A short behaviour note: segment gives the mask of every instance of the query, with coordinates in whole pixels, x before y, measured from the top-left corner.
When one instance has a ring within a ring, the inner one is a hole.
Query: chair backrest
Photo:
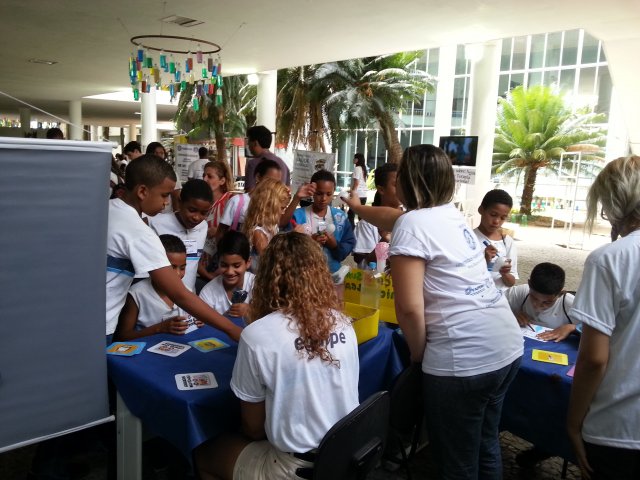
[[[388,392],[384,391],[375,393],[330,429],[324,437],[319,446],[314,466],[313,479],[318,480],[340,480],[363,479],[376,465],[383,453],[388,431],[390,400]]]
[[[401,434],[411,433],[422,417],[424,409],[423,403],[422,384],[422,373],[420,364],[412,364],[403,371],[396,379],[390,393],[390,424],[392,429]]]

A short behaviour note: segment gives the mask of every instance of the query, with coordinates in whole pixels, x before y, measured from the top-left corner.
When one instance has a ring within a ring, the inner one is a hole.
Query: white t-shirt
[[[640,363],[638,359],[638,347],[640,343],[640,271],[637,267],[640,263],[640,231],[635,231],[626,236],[593,251],[586,260],[580,285],[570,315],[574,322],[581,322],[610,337],[609,359],[604,376],[596,392],[584,421],[582,435],[584,440],[594,444],[627,449],[640,450]]]
[[[375,247],[381,238],[377,227],[361,219],[356,225],[354,233],[356,238],[356,243],[353,252],[367,254],[373,251]]]
[[[204,173],[204,166],[211,161],[207,158],[208,159],[199,159],[194,161],[189,165],[187,178],[192,179],[198,179],[202,180]]]
[[[324,223],[325,232],[330,235],[334,234],[335,230],[335,226],[330,206],[329,208],[328,206],[324,216],[321,216],[313,212],[311,205],[304,208],[306,219],[306,223],[303,224],[303,228],[307,234],[312,235],[318,233],[320,228]]]
[[[340,367],[323,362],[318,356],[311,360],[299,353],[300,339],[295,323],[279,312],[274,312],[246,326],[242,332],[231,382],[231,387],[236,396],[243,401],[254,403],[265,401],[266,414],[265,429],[269,442],[283,452],[306,452],[317,447],[328,430],[338,421],[358,406],[359,357],[355,333],[348,319],[336,312],[340,319],[330,338],[329,352],[340,362]]]
[[[367,197],[368,191],[366,183],[366,179],[364,177],[364,173],[362,167],[358,166],[355,166],[351,179],[358,180],[358,183],[356,191],[358,197],[363,198]]]
[[[164,249],[155,232],[144,223],[136,210],[121,199],[114,199],[109,201],[107,245],[106,296],[106,335],[112,334],[115,330],[120,312],[125,302],[127,293],[134,277],[142,278],[148,276],[148,272],[170,265]]]
[[[487,241],[498,250],[498,257],[511,258],[511,268],[510,272],[514,277],[516,279],[520,279],[517,270],[517,252],[513,238],[509,235],[505,235],[499,240],[492,240],[482,234],[478,228],[474,229],[474,231],[483,249],[483,253],[486,247],[483,243],[483,241]],[[493,262],[487,266],[497,287],[503,290],[508,288],[502,280],[499,270],[493,271]],[[497,258],[496,256],[493,260]]]
[[[223,314],[231,308],[232,304],[227,295],[223,283],[223,278],[221,274],[209,282],[202,288],[199,295],[201,299],[218,313]],[[248,296],[244,303],[248,303],[251,301],[255,275],[247,270],[244,274],[243,284],[241,289],[248,292]]]
[[[185,245],[187,252],[187,265],[183,282],[186,287],[193,291],[195,287],[197,273],[198,263],[202,253],[206,239],[207,233],[207,224],[204,220],[194,228],[190,229],[186,229],[179,221],[175,213],[163,213],[149,218],[149,225],[158,235],[167,234],[175,235],[181,239]]]
[[[560,296],[552,306],[542,311],[536,311],[533,306],[529,296],[529,287],[526,283],[508,288],[504,293],[514,314],[522,311],[530,317],[532,323],[554,329],[566,324],[571,323],[567,315],[573,304],[574,300],[574,295],[568,293]]]
[[[130,287],[129,293],[138,307],[139,311],[136,327],[139,330],[159,323],[170,314],[178,315],[179,313],[175,304],[171,307],[161,298],[152,286],[150,278],[147,278]]]
[[[239,206],[240,198],[244,198],[243,203],[239,216],[238,225],[238,231],[243,223],[244,223],[250,200],[250,196],[246,193],[238,195],[235,195],[227,201],[222,215],[219,221],[219,224],[223,224],[230,227],[232,226],[235,214]]]
[[[394,226],[389,254],[422,258],[426,263],[423,287],[427,343],[422,365],[423,371],[431,375],[461,377],[481,374],[495,371],[512,363],[523,354],[523,340],[520,329],[502,292],[497,289],[488,272],[484,258],[484,247],[467,226],[464,218],[452,203],[436,207],[411,211],[399,217]]]

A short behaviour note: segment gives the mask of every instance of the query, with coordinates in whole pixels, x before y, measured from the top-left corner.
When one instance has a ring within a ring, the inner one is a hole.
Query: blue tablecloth
[[[502,429],[507,430],[539,447],[549,453],[574,462],[574,458],[566,432],[566,419],[572,381],[573,379],[566,374],[576,362],[579,338],[573,335],[560,343],[548,342],[544,343],[531,339],[525,338],[524,356],[518,374],[512,383],[505,399],[502,416]],[[568,354],[569,366],[564,366],[536,361],[532,359],[532,349],[539,349]]]
[[[221,332],[206,326],[183,337],[161,334],[140,339],[147,342],[144,353],[131,357],[108,356],[109,375],[129,410],[142,421],[148,431],[171,442],[190,460],[192,450],[205,441],[225,431],[233,431],[239,427],[239,403],[229,386],[237,349],[237,345]],[[388,389],[394,379],[402,370],[402,363],[393,343],[391,330],[381,325],[378,336],[359,346],[360,368],[359,394],[362,401],[376,391]],[[209,337],[215,337],[229,344],[229,348],[203,353],[193,348],[174,358],[147,352],[146,349],[164,340],[182,343]],[[207,371],[214,372],[219,388],[203,390],[179,391],[176,386],[174,375],[182,373],[194,373]]]

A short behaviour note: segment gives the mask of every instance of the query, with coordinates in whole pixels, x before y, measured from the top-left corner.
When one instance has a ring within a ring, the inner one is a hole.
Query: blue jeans
[[[423,384],[427,430],[439,473],[438,478],[442,480],[502,480],[502,470],[501,451],[499,441],[499,428],[502,406],[507,389],[518,371],[521,359],[519,358],[511,364],[493,372],[467,377],[445,377],[423,374]]]

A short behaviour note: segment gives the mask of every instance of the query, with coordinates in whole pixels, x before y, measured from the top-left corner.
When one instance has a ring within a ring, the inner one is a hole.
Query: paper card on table
[[[107,354],[113,355],[126,356],[132,356],[138,354],[142,352],[147,342],[115,342],[107,347]]]
[[[184,331],[184,334],[187,334],[193,331],[198,329],[198,327],[196,323],[196,319],[188,313],[181,309],[179,309],[179,311],[180,315],[185,317],[186,319],[185,321],[188,328]]]
[[[568,356],[565,354],[543,350],[533,349],[532,352],[532,359],[538,361],[556,364],[563,365],[568,365]]]
[[[192,347],[187,345],[169,341],[163,341],[146,350],[149,352],[155,353],[172,357],[176,357]]]
[[[205,389],[216,388],[218,385],[215,377],[212,372],[202,372],[198,373],[192,373],[176,374],[175,379],[178,390],[184,390]]]
[[[523,337],[530,338],[542,342],[547,342],[547,340],[543,340],[537,337],[539,334],[553,330],[550,328],[538,325],[528,324],[532,327],[530,329],[529,326],[521,327],[521,330]]]
[[[208,352],[229,347],[229,345],[222,341],[213,337],[209,337],[211,338],[207,338],[189,342],[189,344],[198,350],[202,352]]]
[[[570,377],[574,377],[575,369],[575,365],[573,365],[567,373],[566,375]]]

